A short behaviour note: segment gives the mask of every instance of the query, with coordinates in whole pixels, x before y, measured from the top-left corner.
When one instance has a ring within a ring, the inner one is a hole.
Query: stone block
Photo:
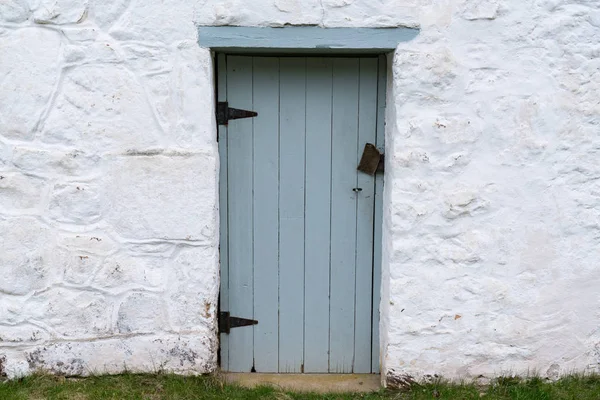
[[[403,26],[412,27],[417,27],[420,23],[418,16],[423,4],[422,0],[406,0],[399,3],[392,0],[385,0],[374,2],[347,0],[324,0],[320,2],[322,9],[322,24],[327,27],[336,27],[345,26],[360,27],[364,26],[377,27]]]
[[[93,286],[100,287],[106,289],[113,289],[122,291],[128,289],[155,289],[164,285],[166,272],[168,265],[168,259],[162,257],[132,256],[125,254],[119,254],[109,257],[104,261],[102,267],[93,280]]]
[[[82,43],[95,41],[102,33],[95,24],[91,23],[85,23],[87,24],[75,25],[62,25],[60,28],[61,31],[69,41]]]
[[[15,172],[0,172],[0,213],[4,212],[11,213],[22,210],[38,208],[46,196],[46,182],[42,179]]]
[[[3,300],[0,303],[0,314],[2,317],[2,322],[7,325],[17,325],[26,323],[29,316],[24,313],[25,308],[28,297],[17,295],[7,295],[0,291]]]
[[[93,154],[80,150],[72,148],[72,149],[45,147],[16,146],[13,151],[12,163],[17,168],[25,172],[43,176],[60,175],[75,176],[90,175],[97,174],[101,159],[98,155]]]
[[[18,217],[4,220],[0,219],[0,265],[0,293],[19,295],[24,295],[32,291],[44,289],[48,285],[56,278],[56,271],[54,271],[50,262],[50,254],[55,244],[53,232],[34,218],[28,217]]]
[[[109,32],[111,35],[121,41],[137,41],[158,42],[170,44],[179,41],[195,37],[196,33],[196,28],[194,24],[194,4],[191,2],[182,2],[178,0],[165,0],[162,2],[147,2],[141,3],[136,7],[129,7],[124,11],[122,15],[111,28]],[[173,25],[172,21],[180,21]]]
[[[476,190],[461,188],[457,188],[452,191],[444,194],[445,200],[445,207],[442,213],[444,217],[450,220],[468,216],[475,216],[487,212],[490,206],[488,201],[484,198]]]
[[[62,279],[66,282],[73,285],[86,285],[91,281],[99,269],[102,263],[102,257],[91,255],[88,253],[72,251],[62,248],[56,248],[52,255],[52,263],[53,267],[62,274]]]
[[[468,2],[467,1],[462,11],[462,17],[467,20],[494,20],[497,16],[499,9],[499,0],[472,0]]]
[[[91,341],[76,341],[50,344],[27,349],[23,354],[13,352],[9,363],[22,357],[27,360],[28,372],[33,372],[39,369],[62,375],[88,375],[96,373],[115,374],[126,372],[162,372],[192,374],[201,374],[214,372],[217,365],[216,354],[217,344],[215,336],[207,331],[190,335],[139,336]],[[10,368],[11,373],[19,368]]]
[[[93,41],[82,41],[75,44],[64,46],[63,53],[64,62],[68,64],[93,64],[97,65],[108,64],[119,64],[123,61],[122,57],[118,52],[118,45],[113,38],[107,37],[104,35],[100,35]]]
[[[124,54],[124,60],[131,68],[143,74],[157,74],[169,72],[172,68],[173,57],[169,48],[161,44],[139,43],[136,42],[132,43],[125,43],[119,46]]]
[[[10,162],[12,149],[9,145],[0,141],[0,169],[3,171]]]
[[[84,22],[88,15],[87,5],[88,1],[86,0],[40,0],[38,3],[33,15],[34,22],[41,24],[57,25],[64,24],[78,24]]]
[[[124,156],[120,156],[110,160],[110,169],[107,173],[103,185],[103,214],[107,220],[121,236],[131,239],[153,239],[190,240],[214,243],[216,241],[217,207],[217,163],[215,157],[209,154],[157,150],[153,151],[131,152]]]
[[[98,193],[98,189],[95,185],[86,183],[71,183],[67,184],[59,184],[55,185],[50,198],[49,209],[49,216],[59,222],[77,224],[91,224],[99,221],[101,217],[101,201]]]
[[[118,21],[119,18],[131,3],[127,0],[89,0],[89,9],[95,23],[106,31],[113,24]]]
[[[3,325],[0,329],[0,343],[9,343],[14,344],[21,343],[19,344],[41,342],[50,339],[50,334],[43,329],[35,325],[29,324],[20,324],[18,325]]]
[[[112,315],[113,305],[103,294],[93,292],[57,287],[43,292],[37,293],[29,299],[25,308],[25,313],[34,319],[43,321],[47,325],[51,327],[56,334],[66,338],[74,338],[79,339],[106,336],[112,332]]]
[[[73,252],[102,256],[106,256],[116,252],[119,248],[119,244],[116,242],[109,236],[102,232],[89,232],[80,234],[68,233],[59,235],[58,240],[58,245],[63,248]]]
[[[86,65],[75,68],[65,76],[63,84],[57,97],[55,106],[45,122],[41,138],[48,143],[59,143],[63,145],[75,145],[80,149],[91,152],[105,152],[113,150],[124,150],[156,145],[161,134],[146,97],[144,89],[132,73],[122,66],[113,64]]]
[[[121,304],[118,311],[117,328],[118,332],[123,334],[136,333],[156,333],[169,330],[165,304],[161,297],[155,294],[138,292],[128,295]]]
[[[12,0],[10,1],[6,1],[0,2],[0,22],[4,22],[19,23],[26,21],[29,17],[30,13],[28,1],[26,0]]]
[[[58,63],[58,57],[61,45],[59,33],[44,29],[28,28],[14,31],[7,35],[0,37],[0,75],[2,79],[2,92],[9,95],[0,96],[0,135],[8,138],[22,140],[31,140],[34,136],[34,130],[47,107],[51,96],[55,89],[60,73],[60,67]]]
[[[198,151],[216,151],[215,135],[217,129],[213,111],[215,99],[211,90],[207,96],[206,82],[214,81],[213,73],[212,60],[209,50],[198,48],[195,42],[188,41],[179,45],[175,54],[175,64],[169,92],[172,100],[175,112],[175,125],[169,135],[169,142],[180,148],[192,148]]]
[[[173,328],[181,331],[196,330],[215,325],[219,287],[218,272],[218,252],[216,247],[195,247],[183,248],[169,267],[168,292],[169,317]]]

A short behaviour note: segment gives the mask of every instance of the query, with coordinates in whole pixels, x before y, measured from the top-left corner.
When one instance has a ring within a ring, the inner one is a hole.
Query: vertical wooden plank
[[[258,113],[258,117],[254,118],[254,230],[254,318],[260,322],[254,328],[254,348],[255,368],[257,372],[278,372],[278,257],[278,246],[279,234],[278,230],[279,144],[279,59],[271,57],[254,57],[253,62],[253,110]]]
[[[330,372],[343,373],[351,373],[353,367],[354,329],[355,263],[356,239],[356,193],[352,190],[357,186],[356,164],[358,124],[358,75],[359,59],[339,58],[333,60],[332,170],[331,239],[330,355]]]
[[[372,310],[373,248],[373,228],[375,193],[375,177],[361,172],[357,172],[358,187],[362,188],[357,197],[357,238],[356,263],[355,328],[354,355],[355,353],[354,373],[370,373],[372,361],[371,357],[372,347],[371,339],[372,333]],[[377,58],[360,58],[359,92],[359,118],[358,151],[356,155],[356,166],[359,163],[365,144],[370,143],[376,144],[377,87]]]
[[[304,200],[305,124],[305,59],[295,58],[280,58],[280,157],[279,161],[280,175],[280,214],[279,218],[280,236],[279,248],[280,254],[280,270],[279,293],[280,297],[279,332],[279,372],[301,372],[303,363],[304,283]]]
[[[328,373],[329,347],[329,287],[330,241],[331,163],[331,118],[332,96],[332,58],[307,58],[306,106],[306,158],[305,251],[305,326],[304,349],[304,373]]]
[[[229,310],[232,316],[244,318],[253,318],[253,200],[252,196],[253,172],[253,134],[252,130],[253,118],[229,121],[227,136],[228,156],[228,179],[229,191],[228,196],[229,222]],[[227,56],[227,97],[230,107],[252,110],[252,57]],[[253,366],[253,326],[232,329],[228,339],[229,345],[229,370],[235,372],[250,372]]]
[[[373,329],[372,338],[372,373],[380,373],[380,333],[379,329],[380,319],[381,268],[382,258],[382,237],[383,215],[383,200],[384,174],[380,173],[376,175],[374,226],[374,244],[373,267],[373,318],[372,325]],[[378,61],[378,89],[377,112],[377,146],[380,150],[384,150],[385,126],[386,89],[387,79],[387,64],[386,55],[381,55]]]
[[[220,252],[220,310],[229,310],[228,283],[229,285],[228,260],[228,200],[227,193],[228,189],[227,170],[227,128],[219,124],[218,129],[219,141],[218,145],[220,162],[219,183],[220,240],[219,248]],[[216,61],[217,69],[217,89],[218,101],[226,101],[226,90],[227,86],[226,82],[226,58],[224,54],[219,54]],[[229,365],[228,338],[226,334],[220,333],[220,355],[221,367],[224,371],[228,371]]]

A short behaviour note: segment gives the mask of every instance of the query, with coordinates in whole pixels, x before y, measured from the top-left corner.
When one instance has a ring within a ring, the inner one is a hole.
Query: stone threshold
[[[237,384],[243,387],[252,388],[259,386],[272,386],[279,389],[300,392],[330,393],[353,392],[359,392],[363,393],[377,391],[381,388],[381,378],[379,374],[278,374],[256,373],[223,373],[222,376],[227,383]]]

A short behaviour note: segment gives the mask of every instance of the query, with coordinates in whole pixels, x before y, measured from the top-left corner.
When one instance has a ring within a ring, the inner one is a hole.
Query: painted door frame
[[[375,195],[373,245],[373,271],[371,333],[372,337],[371,360],[371,367],[372,373],[379,373],[380,369],[380,313],[381,287],[383,207],[384,174],[378,173],[375,177]],[[385,111],[387,87],[387,55],[378,55],[377,109],[376,140],[375,145],[381,149],[385,149]],[[228,234],[227,225],[220,223],[220,252],[221,262],[219,310],[229,310],[228,295],[228,290],[223,290],[221,282],[229,282],[228,268],[223,268],[224,265],[228,265]],[[228,213],[227,153],[222,141],[218,142],[220,162],[219,193],[220,221],[226,221]],[[225,57],[236,54],[221,52],[216,54],[215,63],[216,98],[218,102],[227,101],[226,94],[226,79],[221,78],[227,76]],[[223,340],[223,333],[219,332],[220,338],[219,354],[220,366],[223,370],[228,370],[227,359],[227,341]],[[223,125],[218,125],[218,137],[225,138],[227,127]],[[309,54],[290,54],[286,53],[282,56],[292,56],[296,55],[301,57],[314,56]],[[343,56],[354,57],[362,57],[366,54],[346,54]],[[252,54],[244,53],[245,56],[264,56],[265,54]],[[335,57],[339,55],[324,54],[328,57]]]
[[[264,55],[268,54],[280,56],[291,55],[301,56],[314,55],[323,55],[327,56],[346,55],[360,56],[367,54],[376,54],[380,56],[380,80],[378,84],[377,141],[379,147],[382,142],[385,150],[389,150],[383,142],[385,136],[385,110],[386,94],[388,90],[387,75],[390,69],[394,51],[400,42],[408,42],[418,36],[420,29],[401,27],[379,28],[327,28],[316,26],[289,26],[273,28],[263,27],[214,26],[198,26],[198,43],[201,47],[209,49],[215,54]],[[373,285],[380,287],[379,296],[386,295],[387,283],[382,281],[382,272],[387,272],[382,257],[383,245],[386,239],[382,220],[385,201],[383,182],[386,173],[378,178],[376,189],[376,205],[374,241],[379,244],[374,249],[376,259],[374,267]],[[379,330],[383,321],[387,319],[388,306],[378,300],[379,324],[374,324],[373,335],[378,338],[379,348],[377,352],[380,358],[385,354],[385,344]],[[227,194],[222,191],[226,185],[220,185],[220,204],[227,204]],[[215,91],[222,94],[225,87],[218,87],[219,83],[215,81]],[[225,244],[222,238],[228,233],[221,228],[221,244]],[[227,272],[221,269],[222,279],[228,279]],[[381,370],[381,358],[373,370]],[[227,214],[227,208],[220,210],[220,215]],[[216,64],[214,71],[223,73]],[[223,133],[223,127],[218,127],[218,132]],[[226,251],[222,251],[221,256],[226,258]],[[223,302],[222,308],[230,306]],[[223,179],[223,170],[219,179]]]

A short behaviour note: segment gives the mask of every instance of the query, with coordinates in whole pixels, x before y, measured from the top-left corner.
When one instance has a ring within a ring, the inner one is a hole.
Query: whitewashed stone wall
[[[599,371],[600,363],[600,3],[596,0],[102,0],[0,0],[0,373],[13,377],[40,368],[67,374],[145,369],[197,373],[215,371],[217,342],[215,319],[218,287],[217,151],[213,115],[213,73],[210,52],[197,46],[196,25],[275,26],[305,24],[325,26],[410,26],[422,29],[416,40],[400,44],[389,67],[382,315],[382,374],[391,385],[436,374],[452,378],[535,372],[552,377],[571,371]]]
[[[2,372],[12,377],[40,368],[59,373],[76,374],[148,370],[202,373],[215,370],[217,357],[216,317],[218,284],[217,152],[213,118],[212,61],[208,50],[197,47],[193,19],[177,6],[124,1],[5,1],[0,2],[0,363]]]
[[[394,62],[387,141],[390,165],[387,181],[385,290],[384,319],[385,372],[396,381],[405,374],[415,376],[440,374],[452,378],[534,373],[553,378],[564,373],[600,371],[600,2],[596,0],[481,0],[432,2],[420,10],[421,34],[414,42],[399,45]]]

